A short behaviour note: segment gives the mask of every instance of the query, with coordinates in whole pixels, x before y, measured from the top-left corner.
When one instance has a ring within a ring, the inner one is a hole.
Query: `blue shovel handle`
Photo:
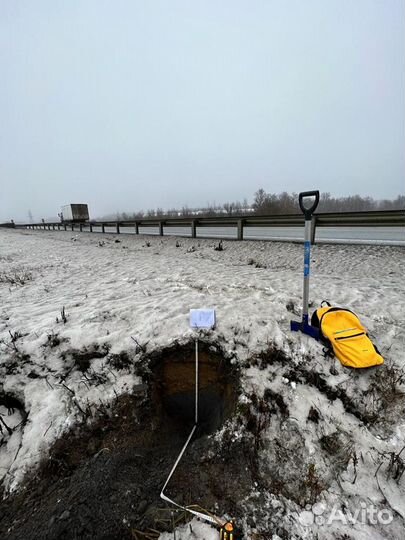
[[[310,240],[311,232],[311,224],[312,216],[318,205],[320,196],[318,190],[302,192],[299,195],[299,206],[305,217],[304,242],[304,276],[303,299],[303,311],[302,322],[291,321],[291,331],[300,331],[316,339],[319,339],[319,330],[309,324],[308,308],[309,300],[309,288],[310,266],[310,258],[311,244]],[[310,197],[314,197],[314,199],[309,206],[304,204],[304,199],[309,198]]]

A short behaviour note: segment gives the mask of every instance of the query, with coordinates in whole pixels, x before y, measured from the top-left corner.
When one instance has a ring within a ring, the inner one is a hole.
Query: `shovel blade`
[[[304,320],[299,322],[297,321],[291,321],[290,324],[291,331],[300,331],[305,334],[317,340],[319,339],[319,329],[315,327],[308,324],[307,320]]]

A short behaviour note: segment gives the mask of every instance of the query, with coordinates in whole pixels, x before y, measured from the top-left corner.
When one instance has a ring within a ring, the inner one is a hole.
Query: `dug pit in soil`
[[[170,510],[160,498],[161,489],[184,443],[194,419],[194,389],[195,371],[194,342],[184,346],[175,346],[143,359],[142,367],[146,384],[136,389],[133,394],[121,396],[90,425],[81,425],[57,441],[39,469],[26,483],[23,490],[1,503],[0,522],[0,538],[13,540],[90,539],[109,539],[144,538],[135,531],[158,530],[170,530],[172,525]],[[211,511],[217,506],[220,515],[227,514],[236,517],[241,513],[240,502],[249,491],[255,479],[252,464],[252,448],[242,440],[231,444],[220,445],[206,434],[215,432],[234,411],[238,392],[238,374],[228,360],[217,350],[212,350],[209,344],[200,343],[200,414],[201,424],[198,436],[187,450],[166,491],[175,501],[185,505],[197,504]]]
[[[168,417],[172,423],[173,430],[183,432],[190,429],[194,424],[195,414],[195,373],[196,367],[194,346],[192,344],[185,347],[169,350],[158,360],[154,370],[153,394],[152,398],[159,410],[159,415]],[[198,347],[199,366],[198,401],[199,435],[208,434],[216,431],[231,414],[237,400],[238,382],[232,366],[217,352],[212,351],[203,344]]]

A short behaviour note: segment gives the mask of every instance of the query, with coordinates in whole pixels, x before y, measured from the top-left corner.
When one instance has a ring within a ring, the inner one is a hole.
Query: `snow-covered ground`
[[[254,520],[267,521],[268,530],[273,531],[276,518],[295,538],[336,538],[345,533],[351,538],[402,538],[405,525],[405,475],[397,482],[392,471],[405,457],[405,451],[396,458],[405,443],[405,422],[402,398],[405,339],[405,249],[396,247],[324,245],[312,247],[310,300],[315,308],[325,299],[357,312],[385,357],[384,379],[379,380],[375,370],[353,372],[322,356],[322,345],[302,334],[289,332],[290,318],[299,320],[302,291],[303,249],[297,244],[262,242],[224,242],[222,251],[215,250],[216,240],[202,240],[41,231],[0,230],[0,415],[7,426],[0,424],[0,477],[7,490],[16,490],[28,469],[36,466],[55,440],[82,417],[80,411],[130,391],[142,380],[132,373],[108,368],[98,352],[107,346],[110,354],[138,349],[134,339],[150,351],[167,346],[175,341],[185,342],[193,336],[188,317],[190,308],[215,307],[218,324],[208,337],[232,353],[241,364],[244,388],[240,403],[250,404],[252,395],[263,396],[267,389],[282,395],[289,408],[289,420],[270,423],[263,435],[265,443],[260,460],[263,473],[278,476],[287,486],[281,496],[252,486],[251,500],[246,502],[246,509],[256,508],[258,513],[243,525],[252,539],[258,524]],[[288,486],[294,491],[305,479],[299,475],[303,462],[320,488],[315,506],[302,507],[288,498]],[[254,365],[249,360],[272,344],[289,358],[289,364]],[[74,365],[74,351],[85,351],[95,351],[90,370],[91,386]],[[337,453],[342,462],[332,470],[323,448],[335,436],[339,438]],[[194,529],[202,531],[196,536],[187,527],[179,531],[179,538],[215,538],[208,525],[195,524]],[[335,392],[343,391],[348,403],[338,394],[334,400],[308,379],[315,373]],[[296,463],[279,464],[283,446],[296,454]],[[377,393],[389,376],[391,382],[389,399]],[[384,417],[372,424],[363,420],[371,410]],[[308,421],[310,410],[319,412],[317,421]],[[19,403],[5,402],[4,395],[13,396]],[[375,508],[375,521],[369,517],[370,508]],[[17,405],[23,404],[28,417]],[[223,429],[232,429],[232,422]]]

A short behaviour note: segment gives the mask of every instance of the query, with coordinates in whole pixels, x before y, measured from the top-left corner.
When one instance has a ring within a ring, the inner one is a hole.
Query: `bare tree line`
[[[158,217],[160,218],[187,217],[197,216],[206,217],[221,215],[235,215],[240,214],[253,213],[252,205],[248,203],[247,199],[241,202],[240,201],[228,202],[221,205],[206,205],[205,207],[191,208],[186,205],[179,209],[173,208],[166,210],[161,208],[153,209],[149,209],[145,211],[132,212],[117,212],[113,217],[123,221],[127,220]]]
[[[328,192],[322,192],[317,212],[350,212],[380,210],[396,210],[405,209],[405,195],[399,195],[393,200],[376,200],[369,196],[363,197],[359,195],[355,195],[344,197],[334,197]],[[284,192],[280,194],[266,193],[263,189],[259,189],[254,196],[253,206],[255,213],[260,215],[269,214],[289,214],[301,212],[298,203],[298,194]]]
[[[227,202],[221,205],[209,205],[198,208],[190,208],[186,206],[179,208],[171,208],[166,210],[159,208],[135,212],[118,212],[112,216],[103,216],[104,219],[111,218],[123,221],[128,220],[157,217],[162,218],[185,217],[199,216],[203,217],[252,214],[259,215],[279,215],[300,213],[298,202],[298,194],[285,192],[279,193],[268,193],[261,187],[254,195],[253,203],[249,204],[248,200]],[[398,210],[405,209],[405,195],[399,195],[394,199],[377,200],[368,196],[355,195],[344,197],[334,197],[328,192],[322,192],[317,212],[348,212],[382,210]]]

